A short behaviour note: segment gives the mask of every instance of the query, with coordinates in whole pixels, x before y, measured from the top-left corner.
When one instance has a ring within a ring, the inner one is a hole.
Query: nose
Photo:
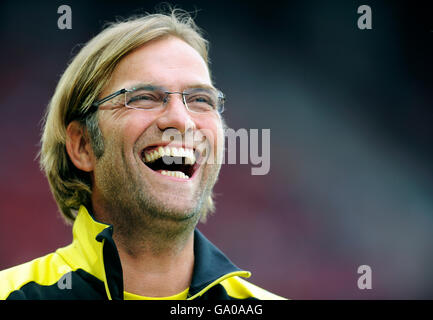
[[[189,130],[194,130],[196,127],[195,123],[192,118],[190,113],[184,103],[183,97],[182,93],[174,92],[167,95],[163,114],[157,119],[157,125],[160,130],[163,131],[170,128],[175,128],[183,134]]]

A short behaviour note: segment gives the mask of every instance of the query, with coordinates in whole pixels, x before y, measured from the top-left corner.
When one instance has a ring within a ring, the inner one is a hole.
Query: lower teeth
[[[161,173],[163,175],[165,175],[179,178],[188,179],[189,179],[189,176],[185,175],[183,172],[179,171],[170,171],[162,170]]]

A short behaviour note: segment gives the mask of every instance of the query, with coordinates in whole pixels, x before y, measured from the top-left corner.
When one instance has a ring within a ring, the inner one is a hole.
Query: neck
[[[167,246],[163,249],[154,250],[153,246],[142,245],[139,249],[132,251],[130,247],[123,245],[123,240],[115,239],[122,265],[124,284],[125,291],[143,296],[154,297],[158,297],[171,296],[180,293],[190,286],[193,272],[194,262],[194,235],[192,231],[188,238],[182,243],[177,243],[172,246]]]
[[[194,264],[194,228],[197,221],[173,221],[153,219],[143,219],[128,221],[127,216],[122,215],[122,219],[117,219],[110,215],[105,208],[93,205],[95,218],[99,221],[113,225],[113,236],[120,258],[123,272],[124,290],[131,293],[149,297],[163,297],[170,296],[180,293],[190,286]]]

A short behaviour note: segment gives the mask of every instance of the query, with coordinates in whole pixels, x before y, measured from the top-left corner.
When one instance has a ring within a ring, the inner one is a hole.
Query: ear
[[[89,172],[93,171],[94,167],[94,159],[95,159],[91,145],[88,137],[87,132],[83,126],[77,121],[72,121],[68,126],[66,130],[67,135],[66,140],[66,149],[69,156],[74,165],[79,169],[84,171]]]

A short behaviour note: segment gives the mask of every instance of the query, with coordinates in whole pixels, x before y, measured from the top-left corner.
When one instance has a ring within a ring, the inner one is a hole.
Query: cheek
[[[197,124],[197,128],[200,133],[197,137],[202,140],[204,135],[207,141],[210,146],[211,158],[215,159],[218,163],[221,161],[224,149],[224,135],[222,122],[220,118],[213,118],[196,123]]]
[[[152,124],[156,118],[154,114],[150,111],[128,109],[127,113],[121,120],[119,124],[124,135],[131,138],[135,140],[147,130]]]
[[[111,117],[103,122],[101,120],[101,130],[105,140],[111,141],[117,145],[122,144],[126,148],[128,147],[133,148],[137,141],[139,139],[152,123],[154,118],[150,113],[146,114],[139,110],[129,109],[119,117]]]

